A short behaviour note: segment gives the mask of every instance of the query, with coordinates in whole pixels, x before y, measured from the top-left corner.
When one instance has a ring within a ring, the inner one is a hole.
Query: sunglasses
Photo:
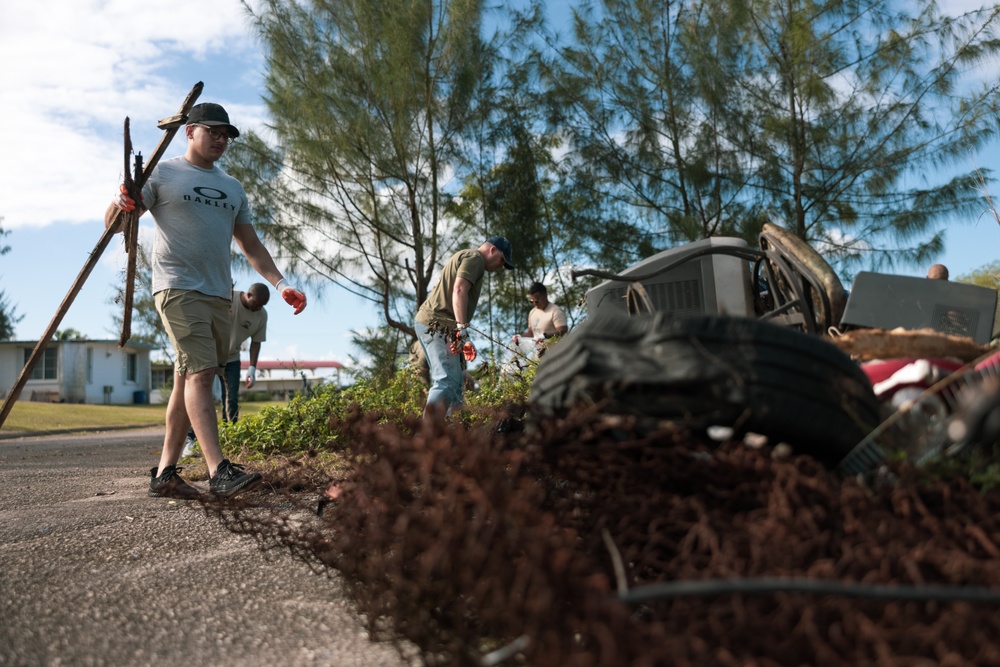
[[[206,130],[212,140],[217,140],[222,139],[228,142],[235,139],[231,136],[229,130],[225,128],[217,128],[199,124],[193,124]]]

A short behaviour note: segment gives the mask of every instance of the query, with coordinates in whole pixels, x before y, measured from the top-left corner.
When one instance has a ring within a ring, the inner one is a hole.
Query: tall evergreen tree
[[[998,79],[983,67],[1000,49],[996,34],[1000,7],[992,6],[955,17],[941,16],[934,1],[858,0],[605,0],[596,7],[586,3],[576,14],[572,41],[554,45],[554,54],[546,63],[555,119],[567,127],[572,168],[609,199],[624,202],[652,234],[674,243],[717,234],[740,235],[752,241],[762,222],[770,220],[829,251],[875,266],[924,261],[941,250],[940,224],[982,208],[969,156],[997,135]],[[985,73],[985,83],[970,85],[969,73]]]
[[[973,218],[983,208],[977,174],[969,158],[997,133],[999,78],[986,67],[1000,53],[1000,5],[952,17],[941,15],[935,1],[841,0],[752,0],[746,4],[750,68],[756,76],[742,75],[739,85],[746,92],[759,145],[758,156],[768,167],[755,185],[758,199],[771,217],[805,239],[820,242],[868,265],[892,267],[896,263],[924,263],[942,250],[940,223]],[[985,72],[984,83],[972,85],[968,72]],[[954,176],[933,176],[951,169]]]
[[[234,147],[226,168],[243,180],[255,202],[260,232],[279,246],[293,270],[332,281],[376,304],[384,323],[412,335],[413,308],[426,299],[435,271],[453,250],[482,240],[481,231],[445,214],[470,168],[470,124],[490,98],[476,94],[500,64],[501,34],[484,40],[484,4],[479,0],[347,0],[313,1],[267,0],[253,17],[267,54],[266,102],[273,120],[273,137],[251,136]],[[515,15],[512,30],[523,30]]]
[[[635,228],[630,233],[645,244],[670,245],[721,234],[754,237],[760,227],[746,189],[754,164],[747,156],[740,96],[722,73],[740,67],[741,55],[731,40],[740,18],[712,11],[708,4],[683,0],[606,0],[598,5],[585,1],[574,13],[573,36],[566,44],[550,38],[550,49],[539,57],[548,92],[551,121],[563,128],[568,141],[567,168],[572,171],[571,182],[590,190],[596,203],[617,213],[625,209]]]

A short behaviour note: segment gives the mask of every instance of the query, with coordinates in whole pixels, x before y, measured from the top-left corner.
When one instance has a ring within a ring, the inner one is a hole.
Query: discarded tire
[[[602,402],[602,410],[682,421],[693,430],[715,425],[730,426],[738,436],[750,431],[768,436],[772,442],[782,441],[833,466],[879,423],[879,406],[869,381],[858,365],[831,343],[819,338],[759,320],[713,316],[676,318],[661,314],[627,317],[593,316],[574,329],[541,359],[529,398],[539,415],[566,414],[571,408]]]

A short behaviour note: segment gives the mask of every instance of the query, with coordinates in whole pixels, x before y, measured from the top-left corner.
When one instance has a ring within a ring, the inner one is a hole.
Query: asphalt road
[[[285,552],[262,552],[252,539],[229,532],[195,504],[147,497],[149,468],[157,462],[162,430],[0,440],[0,665],[151,665],[156,664],[234,666],[285,665],[387,666],[416,664],[416,660],[404,661],[390,645],[371,643],[335,575],[317,573]]]

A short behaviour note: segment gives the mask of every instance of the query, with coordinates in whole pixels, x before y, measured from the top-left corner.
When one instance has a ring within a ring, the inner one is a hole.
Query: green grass
[[[162,427],[165,423],[165,405],[96,405],[41,403],[18,401],[13,406],[0,431],[0,438],[7,436],[22,436],[53,431],[97,431],[114,428]],[[285,401],[240,403],[240,416],[254,413],[269,405],[287,405]]]

